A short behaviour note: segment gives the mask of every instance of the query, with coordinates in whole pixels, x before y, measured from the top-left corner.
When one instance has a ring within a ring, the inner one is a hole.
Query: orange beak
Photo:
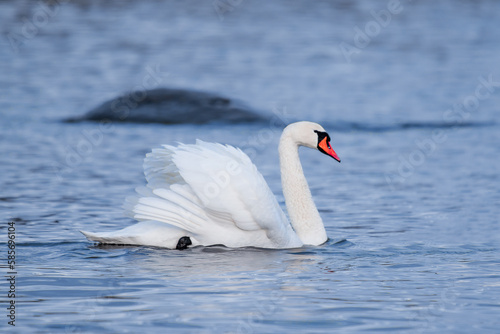
[[[331,147],[329,142],[326,137],[318,144],[318,148],[324,153],[330,156],[336,160],[340,163],[341,161],[337,154],[336,153]]]

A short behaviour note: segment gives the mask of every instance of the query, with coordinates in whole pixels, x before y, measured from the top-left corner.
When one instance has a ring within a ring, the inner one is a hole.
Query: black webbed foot
[[[183,250],[189,248],[187,247],[193,244],[188,236],[185,236],[180,238],[176,246],[176,249],[179,250]]]

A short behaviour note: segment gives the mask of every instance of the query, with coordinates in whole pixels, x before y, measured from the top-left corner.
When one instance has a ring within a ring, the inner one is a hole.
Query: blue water
[[[7,324],[7,280],[0,282],[0,329],[22,333],[241,333],[410,332],[497,333],[500,329],[500,118],[500,72],[498,68],[500,3],[495,1],[404,1],[378,31],[368,29],[370,41],[346,58],[339,45],[355,45],[356,29],[377,28],[371,12],[388,11],[386,2],[243,1],[217,2],[180,1],[122,2],[74,1],[57,5],[44,20],[40,3],[0,1],[0,209],[0,257],[3,276],[6,272],[8,222],[16,222],[16,327]],[[67,124],[59,120],[82,114],[111,97],[153,85],[207,90],[240,99],[287,122],[302,119],[318,121],[327,129],[342,163],[305,149],[300,153],[306,176],[330,238],[324,246],[285,250],[235,249],[212,247],[175,251],[157,248],[101,246],[88,242],[78,230],[109,231],[131,225],[134,221],[122,216],[122,200],[143,183],[142,160],[150,148],[179,141],[189,143],[197,138],[240,146],[249,153],[283,206],[276,148],[280,130],[271,124],[209,125],[112,124],[104,129],[97,123]],[[157,84],[144,83],[149,71],[155,72]],[[31,32],[24,26],[37,23]]]

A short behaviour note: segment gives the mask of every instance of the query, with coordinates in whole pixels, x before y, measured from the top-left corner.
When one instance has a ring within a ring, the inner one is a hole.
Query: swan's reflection
[[[196,247],[181,251],[151,247],[104,245],[99,244],[92,247],[112,252],[119,250],[128,250],[128,266],[136,271],[140,271],[145,274],[168,278],[175,277],[194,278],[201,277],[205,278],[235,275],[239,273],[247,273],[250,278],[258,273],[272,272],[278,277],[291,274],[296,275],[310,271],[312,266],[318,265],[324,255],[318,250],[322,247],[307,247],[281,250],[252,248],[229,248],[222,246]]]

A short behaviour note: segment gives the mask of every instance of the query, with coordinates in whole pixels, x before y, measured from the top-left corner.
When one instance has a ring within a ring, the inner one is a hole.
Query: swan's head
[[[316,149],[325,154],[330,156],[339,162],[341,161],[336,153],[331,146],[330,141],[330,137],[323,127],[317,123],[311,122],[303,121],[290,124],[285,128],[284,133],[292,137],[292,138],[298,145],[305,146],[311,148]]]

